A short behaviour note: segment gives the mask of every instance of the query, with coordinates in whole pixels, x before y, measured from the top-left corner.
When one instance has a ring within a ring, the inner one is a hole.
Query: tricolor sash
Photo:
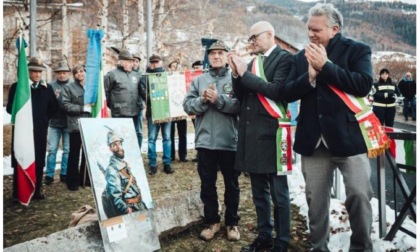
[[[375,115],[370,107],[367,106],[367,102],[366,98],[360,97],[355,97],[354,95],[348,94],[342,91],[331,85],[329,86],[343,101],[349,108],[349,109],[353,111],[358,122],[368,151],[368,157],[373,158],[385,153],[385,150],[389,148],[391,144],[391,140],[389,138],[386,134],[379,120]]]
[[[291,122],[291,117],[290,112],[285,109],[279,100],[276,102],[258,93],[258,97],[264,107],[271,116],[278,119],[279,127],[276,133],[276,151],[277,155],[276,159],[277,169],[277,175],[284,175],[291,174],[292,170],[292,153]],[[262,57],[262,55],[258,55],[254,60],[252,67],[252,73],[261,78],[265,81],[267,81],[264,71]]]

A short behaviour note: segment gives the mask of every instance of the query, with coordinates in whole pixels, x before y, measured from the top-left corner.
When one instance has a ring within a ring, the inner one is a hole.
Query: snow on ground
[[[332,233],[330,237],[329,247],[331,251],[348,251],[350,244],[350,238],[351,232],[349,224],[346,213],[343,201],[336,199],[331,199],[330,210],[330,221]],[[416,251],[416,239],[413,238],[400,231],[398,231],[393,241],[385,241],[379,238],[379,225],[378,200],[374,197],[371,201],[373,212],[373,225],[372,236],[374,251],[389,251],[399,249],[399,251]],[[297,164],[295,165],[293,174],[288,176],[291,203],[300,207],[300,213],[308,219],[307,214],[308,208],[305,197],[305,183],[300,168],[299,158]],[[11,168],[11,156],[3,157],[3,175],[10,175],[14,172]],[[388,223],[393,223],[395,219],[393,210],[388,205],[386,208],[386,219]],[[407,229],[416,233],[416,224],[407,217],[403,225]],[[191,133],[187,135],[187,149],[194,149],[194,134]],[[10,115],[3,110],[3,124],[10,124]],[[142,148],[142,153],[147,153],[147,139],[143,139]],[[158,139],[156,148],[158,152],[162,152],[162,140]],[[61,162],[62,151],[57,152],[57,163]],[[391,226],[387,227],[389,232]],[[178,144],[176,139],[175,147]]]
[[[337,199],[331,199],[330,210],[330,224],[333,231],[330,235],[329,247],[330,251],[349,251],[351,230],[347,216],[342,213],[346,213],[344,205],[344,202]],[[371,201],[373,212],[373,228],[371,237],[373,242],[373,251],[391,251],[396,249],[400,249],[397,251],[416,251],[416,239],[413,238],[400,231],[396,235],[393,241],[385,241],[379,238],[379,224],[378,201],[375,197]],[[308,219],[308,208],[305,197],[305,184],[303,176],[300,169],[300,162],[294,166],[294,173],[288,177],[290,196],[292,204],[300,207],[300,213]],[[416,223],[406,217],[403,226],[407,229],[415,233],[416,233]],[[388,223],[393,223],[395,219],[393,210],[388,205],[386,208],[386,219]],[[391,226],[387,227],[389,232]]]
[[[372,54],[372,60],[373,62],[388,61],[403,61],[416,62],[416,56],[400,52],[390,51],[377,51]]]
[[[330,221],[332,233],[331,232],[329,245],[330,251],[349,251],[351,232],[344,205],[344,202],[337,199],[331,199],[330,210]],[[385,241],[379,238],[379,224],[378,201],[375,197],[371,201],[373,212],[373,228],[372,233],[373,247],[373,251],[398,251],[416,251],[416,239],[415,239],[400,231],[396,235],[393,241]],[[299,162],[294,166],[294,170],[293,174],[288,176],[291,203],[301,208],[300,209],[300,214],[308,218],[307,212],[308,208],[305,197],[305,183],[300,168],[300,164]],[[10,168],[10,156],[3,158],[3,171],[5,175],[12,174],[12,170]],[[405,219],[403,226],[407,229],[415,233],[416,233],[416,224],[408,218]],[[393,223],[395,219],[393,210],[388,205],[386,208],[386,219],[388,223]],[[192,149],[194,145],[194,134],[188,134],[187,139],[189,149]],[[162,151],[161,141],[158,140],[157,149],[158,153]],[[57,154],[57,162],[59,162],[61,157],[61,152]],[[142,152],[146,154],[147,147],[142,148]],[[147,146],[147,138],[143,142],[143,146]],[[387,227],[389,232],[391,226]]]

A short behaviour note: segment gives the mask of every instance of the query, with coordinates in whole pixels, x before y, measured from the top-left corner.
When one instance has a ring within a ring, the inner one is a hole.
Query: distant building
[[[43,73],[43,79],[50,81],[53,76],[52,67],[59,61],[66,59],[71,66],[77,63],[85,61],[87,39],[86,36],[86,27],[83,27],[81,23],[83,11],[82,4],[75,4],[71,3],[65,4],[60,0],[38,0],[36,7],[37,14],[36,29],[36,56],[41,57],[45,64],[48,70]],[[23,25],[23,35],[28,45],[27,52],[28,57],[33,55],[29,55],[29,45],[31,42],[29,38],[29,23],[30,25],[29,1],[19,0],[3,1],[3,51],[4,55],[3,60],[3,81],[4,85],[10,85],[16,80],[17,58],[17,52],[15,44],[18,34],[18,29]]]
[[[288,51],[293,54],[294,54],[300,50],[302,49],[298,47],[293,45],[285,40],[276,35],[275,36],[275,43],[277,44],[282,48]]]

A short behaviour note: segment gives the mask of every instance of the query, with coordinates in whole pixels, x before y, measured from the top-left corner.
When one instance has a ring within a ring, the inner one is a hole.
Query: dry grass
[[[55,181],[52,185],[43,187],[46,197],[44,201],[34,201],[27,207],[11,203],[12,176],[4,176],[3,200],[4,220],[4,248],[9,246],[66,229],[71,219],[71,214],[84,204],[95,206],[92,190],[88,187],[75,192],[68,191],[66,185],[59,182],[57,170]],[[237,242],[229,242],[226,238],[226,233],[224,229],[210,242],[201,241],[198,237],[202,227],[200,224],[193,225],[179,232],[168,232],[160,236],[162,251],[239,251],[241,247],[253,241],[257,235],[255,209],[252,200],[249,178],[240,175],[240,184],[241,194],[239,212],[241,219],[240,224],[241,240]],[[159,167],[156,175],[148,178],[152,196],[154,200],[164,196],[173,195],[190,190],[199,190],[200,184],[195,162],[182,162],[174,161],[173,166],[175,173],[170,175],[165,174],[162,170],[162,163]],[[307,251],[309,247],[308,237],[304,218],[298,214],[298,209],[292,205],[292,238],[289,251]],[[4,155],[10,154],[10,126],[4,126]],[[219,173],[218,185],[219,201],[223,202],[223,181]],[[187,157],[191,159],[195,154],[195,150],[190,150]],[[147,157],[143,156],[146,165]]]

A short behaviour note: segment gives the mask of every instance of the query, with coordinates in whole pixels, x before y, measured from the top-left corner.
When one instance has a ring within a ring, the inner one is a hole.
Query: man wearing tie
[[[59,107],[58,101],[54,93],[53,88],[42,79],[42,71],[47,70],[41,59],[37,57],[32,57],[29,61],[28,65],[31,90],[32,113],[34,132],[35,156],[35,163],[36,177],[35,192],[32,199],[37,200],[45,199],[45,197],[41,192],[42,181],[46,155],[47,138],[48,126],[50,118],[58,111]],[[6,109],[8,113],[12,114],[13,101],[15,97],[16,87],[17,83],[14,83],[10,88],[8,97],[8,101]],[[17,199],[17,187],[16,172],[17,164],[12,152],[12,167],[15,169],[13,183],[13,200]]]
[[[283,102],[281,96],[290,67],[291,54],[277,46],[274,39],[275,34],[273,26],[264,20],[255,24],[250,28],[249,41],[252,49],[251,53],[259,56],[248,64],[233,51],[229,52],[228,61],[232,71],[233,90],[241,104],[241,108],[238,131],[238,143],[235,164],[235,169],[249,173],[251,181],[253,199],[256,209],[259,234],[253,243],[242,248],[242,252],[251,252],[266,249],[273,251],[287,251],[290,238],[290,203],[287,176],[277,176],[277,160],[276,133],[279,126],[278,119],[274,118],[264,106],[260,98],[259,94],[276,102],[280,101],[285,108],[287,103]],[[270,193],[274,206],[274,224],[271,220]],[[256,73],[253,69],[253,65],[259,65],[259,71],[264,73],[265,77]],[[276,237],[272,240],[273,227],[276,232]],[[257,59],[260,64],[253,64]]]

